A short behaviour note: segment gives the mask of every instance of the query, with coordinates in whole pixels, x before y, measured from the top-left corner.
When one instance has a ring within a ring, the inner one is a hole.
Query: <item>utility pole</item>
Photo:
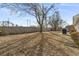
[[[7,25],[9,28],[9,22],[10,24],[9,19],[8,17]]]
[[[31,22],[31,18],[30,21],[30,26],[32,26]]]
[[[28,18],[27,20],[27,28],[28,26]]]

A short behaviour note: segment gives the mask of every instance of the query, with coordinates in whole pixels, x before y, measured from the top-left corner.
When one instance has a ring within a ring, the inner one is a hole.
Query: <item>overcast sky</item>
[[[28,21],[28,25],[36,25],[37,23],[34,17],[32,17],[29,15],[24,16],[20,16],[17,14],[11,14],[10,10],[9,10],[5,8],[1,8],[0,11],[0,21],[6,20],[10,19],[8,20],[12,22],[15,24],[17,24],[21,26],[27,26],[27,19]],[[68,23],[68,24],[72,24],[72,19],[73,21],[72,17],[77,14],[79,13],[79,4],[75,3],[77,4],[70,4],[65,3],[61,4],[57,4],[57,8],[59,8],[60,14],[62,19]]]

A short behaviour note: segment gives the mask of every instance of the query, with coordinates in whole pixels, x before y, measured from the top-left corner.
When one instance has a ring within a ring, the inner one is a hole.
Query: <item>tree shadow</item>
[[[66,40],[68,40],[68,42],[64,42],[53,38],[49,37],[50,39],[54,39],[54,40],[62,43],[67,46],[71,46],[70,47],[79,49],[75,43],[74,42],[70,42],[69,40],[65,38],[60,36],[61,35],[54,34],[57,36]],[[53,32],[51,36],[54,35]],[[49,36],[50,36],[50,35],[49,34]]]
[[[51,48],[51,50],[50,55],[53,49],[54,51],[55,49],[56,53],[60,52],[59,53],[65,56],[69,56],[69,54],[65,52],[62,48],[58,47],[52,43],[55,43],[54,42],[50,43],[52,42],[49,42],[49,39],[51,38],[47,37],[49,35],[45,34],[47,35],[43,35],[45,36],[44,40],[46,40],[44,42],[48,44],[49,48],[47,49]],[[57,55],[57,54],[52,53],[52,54]],[[43,44],[44,46],[44,43]]]

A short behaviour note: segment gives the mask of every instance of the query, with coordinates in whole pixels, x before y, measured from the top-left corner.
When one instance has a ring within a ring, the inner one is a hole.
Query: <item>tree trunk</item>
[[[54,31],[56,31],[56,27],[54,27]]]
[[[40,26],[40,32],[44,31],[43,30],[43,26],[41,24]]]

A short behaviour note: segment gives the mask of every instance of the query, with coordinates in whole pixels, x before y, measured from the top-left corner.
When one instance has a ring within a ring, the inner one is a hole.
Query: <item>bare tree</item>
[[[51,25],[52,29],[56,31],[56,29],[57,31],[60,27],[61,29],[64,22],[60,17],[59,11],[55,10],[53,11],[55,11],[53,15],[50,17],[49,18],[49,24]]]
[[[11,9],[13,11],[15,11],[15,13],[18,13],[18,11],[22,12],[27,13],[35,17],[37,21],[38,25],[39,23],[40,28],[40,32],[44,31],[43,30],[44,23],[46,20],[49,14],[48,13],[54,8],[54,4],[52,4],[48,5],[48,6],[44,4],[32,3],[19,3],[17,4],[1,4],[1,7],[5,7]]]

